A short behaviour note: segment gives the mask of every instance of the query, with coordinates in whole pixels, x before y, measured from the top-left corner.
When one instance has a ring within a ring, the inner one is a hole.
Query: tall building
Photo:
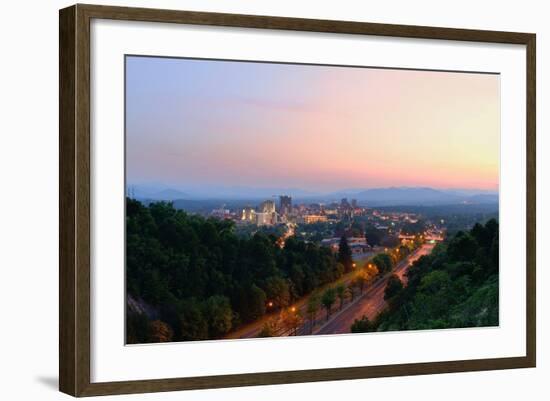
[[[340,208],[346,210],[350,208],[350,205],[346,197],[341,200],[340,207]]]
[[[279,214],[285,216],[291,213],[292,209],[292,200],[290,196],[285,195],[281,195],[279,198],[280,203],[279,206]]]
[[[261,203],[259,208],[259,212],[264,213],[275,213],[276,209],[275,208],[275,202],[272,200],[265,200],[265,201]]]
[[[354,209],[357,208],[358,204],[357,205],[357,201],[356,199],[352,199],[351,202],[352,209],[353,207]]]

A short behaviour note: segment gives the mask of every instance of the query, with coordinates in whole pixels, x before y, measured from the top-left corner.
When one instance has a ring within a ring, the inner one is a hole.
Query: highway
[[[372,321],[386,306],[384,298],[384,293],[388,277],[377,281],[370,286],[361,297],[340,312],[333,315],[333,318],[313,332],[313,334],[333,334],[350,333],[350,328],[355,319],[359,319],[365,315]],[[409,266],[422,256],[427,255],[433,250],[435,244],[424,244],[416,251],[404,260],[400,262],[393,272],[406,284],[406,279],[405,274]]]
[[[247,324],[227,334],[224,338],[228,339],[251,338],[257,337],[264,325],[267,321],[278,316],[280,312],[268,313],[261,318],[253,322]],[[340,284],[348,286],[355,275],[355,272],[351,272],[346,274],[336,281],[325,285],[320,289],[321,291],[327,288]],[[309,298],[309,295],[296,301],[292,306],[296,308],[304,318],[307,316],[307,302]],[[367,258],[366,255],[354,255],[354,261],[359,265],[366,262]],[[310,334],[307,323],[298,328],[298,335]],[[317,321],[322,321],[323,311],[319,311]],[[374,255],[368,255],[369,257]]]
[[[342,311],[337,311],[337,305],[330,319],[327,323],[322,323],[324,319],[324,311],[319,312],[318,322],[322,325],[315,328],[312,334],[326,334],[349,333],[351,326],[355,319],[358,319],[365,315],[372,319],[385,308],[384,291],[388,277],[377,280],[367,287],[364,293],[356,299],[353,303],[345,305]],[[260,319],[227,334],[225,338],[229,339],[248,338],[252,338],[257,337],[263,326],[269,319],[276,316],[278,312],[267,314]],[[435,245],[433,244],[425,244],[404,260],[400,262],[393,272],[406,284],[406,278],[405,273],[408,267],[422,256],[430,254]],[[293,305],[301,312],[302,316],[306,316],[307,301],[308,297],[304,297],[298,301]],[[308,323],[306,323],[297,329],[298,335],[304,335],[309,334]],[[353,274],[348,274],[337,281],[347,285],[353,276]],[[333,282],[325,287],[334,286]],[[289,335],[289,333],[279,335]]]

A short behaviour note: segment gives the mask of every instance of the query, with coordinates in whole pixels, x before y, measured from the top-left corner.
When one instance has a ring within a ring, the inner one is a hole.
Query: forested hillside
[[[477,224],[468,232],[460,232],[444,243],[437,246],[431,254],[423,257],[412,265],[407,274],[407,286],[399,286],[394,283],[386,289],[386,296],[389,306],[372,325],[358,320],[351,330],[356,332],[363,331],[411,330],[487,326],[495,326],[499,324],[499,250],[498,223],[493,218],[484,225]]]
[[[127,199],[127,290],[128,294],[127,343],[135,343],[208,339],[219,338],[239,325],[256,319],[266,313],[266,308],[275,310],[286,306],[299,297],[310,292],[318,286],[335,280],[351,267],[339,263],[329,249],[289,238],[282,250],[276,243],[277,237],[261,234],[245,237],[236,234],[234,223],[185,213],[164,202],[155,203],[145,206],[138,201]]]

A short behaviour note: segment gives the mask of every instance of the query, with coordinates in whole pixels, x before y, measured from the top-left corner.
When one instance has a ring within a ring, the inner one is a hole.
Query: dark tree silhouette
[[[340,240],[339,244],[338,257],[337,261],[344,266],[344,272],[346,273],[352,270],[353,265],[352,252],[345,235],[343,235]]]

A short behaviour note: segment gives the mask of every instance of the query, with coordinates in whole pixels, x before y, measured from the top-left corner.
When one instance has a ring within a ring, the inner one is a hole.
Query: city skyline
[[[400,187],[429,187],[439,189],[473,189],[498,191],[499,167],[499,75],[359,68],[141,57],[127,57],[127,140],[127,182],[130,186],[159,181],[177,189],[198,187],[215,189],[225,187],[294,188],[313,193],[327,193],[349,188]]]

